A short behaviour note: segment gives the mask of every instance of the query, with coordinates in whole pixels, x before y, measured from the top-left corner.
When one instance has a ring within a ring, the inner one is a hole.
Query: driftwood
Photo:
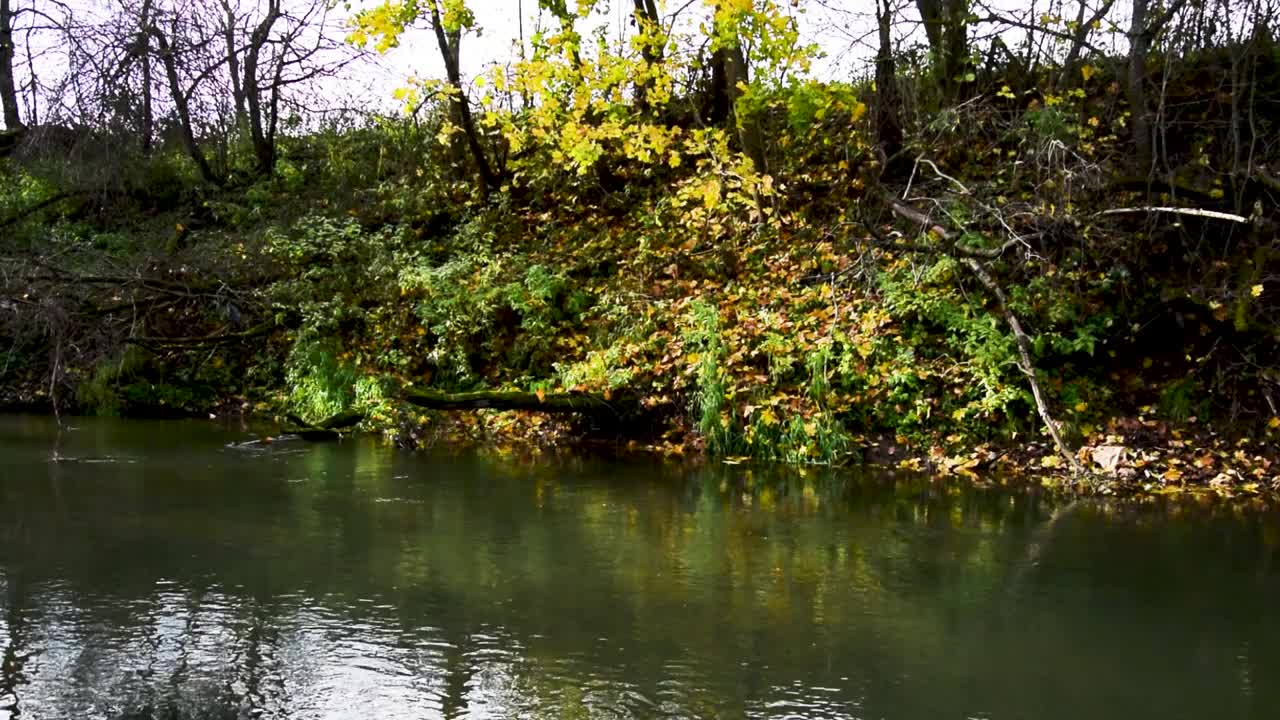
[[[599,395],[575,392],[563,393],[538,393],[514,391],[481,391],[457,393],[449,393],[427,390],[412,390],[405,395],[405,401],[424,408],[443,410],[468,410],[487,409],[536,411],[554,413],[590,413],[621,414],[620,409],[629,404],[625,399],[609,398]]]

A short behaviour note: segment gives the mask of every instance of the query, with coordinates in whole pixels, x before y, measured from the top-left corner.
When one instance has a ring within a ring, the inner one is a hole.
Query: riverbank
[[[1091,492],[1259,494],[1277,490],[1276,446],[1280,443],[1280,273],[1275,195],[1261,179],[1208,174],[1198,154],[1179,154],[1168,187],[1202,189],[1184,202],[1130,182],[1124,107],[1101,78],[1051,104],[1063,127],[1043,125],[1046,97],[1012,108],[999,93],[956,107],[946,128],[920,126],[905,167],[885,163],[871,142],[868,86],[821,85],[822,116],[773,130],[780,148],[769,173],[761,173],[720,134],[672,128],[678,160],[655,165],[619,150],[611,165],[513,175],[501,191],[483,193],[467,178],[440,174],[448,162],[436,138],[396,125],[281,139],[278,173],[238,184],[210,185],[177,153],[158,153],[123,171],[121,189],[92,196],[63,190],[67,165],[5,163],[10,238],[4,248],[0,401],[98,414],[294,414],[309,422],[355,411],[363,429],[408,447],[454,442],[535,447],[600,443],[731,462],[838,465],[865,461],[976,478],[1020,473],[1060,485],[1087,476]],[[536,398],[583,397],[602,413],[443,411],[414,407],[404,397],[416,392],[512,391]],[[1207,124],[1199,140],[1220,144],[1219,125]]]

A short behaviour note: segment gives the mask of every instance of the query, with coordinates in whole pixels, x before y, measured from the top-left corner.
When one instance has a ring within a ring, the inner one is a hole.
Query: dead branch
[[[952,253],[958,256],[996,300],[1000,313],[1013,334],[1018,351],[1018,366],[1030,385],[1037,410],[1059,453],[1077,477],[1085,475],[1085,471],[1059,431],[1058,425],[1053,418],[1040,386],[1030,352],[1031,340],[1023,329],[1019,320],[1008,304],[1005,293],[980,260],[994,258],[1018,241],[1013,239],[995,250],[981,250],[966,248],[958,243],[958,234],[936,224],[926,215],[895,199],[891,199],[891,207],[894,213],[951,243]]]
[[[192,337],[135,337],[126,339],[125,343],[154,348],[173,348],[190,346],[213,345],[232,343],[270,333],[276,326],[273,320],[244,331]]]
[[[1114,208],[1098,212],[1095,216],[1101,216],[1125,214],[1154,213],[1165,213],[1214,219],[1246,224],[1250,222],[1249,218],[1235,214],[1209,210],[1160,206],[1150,206],[1148,207]]]

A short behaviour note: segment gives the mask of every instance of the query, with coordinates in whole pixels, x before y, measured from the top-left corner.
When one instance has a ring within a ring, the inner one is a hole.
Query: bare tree
[[[19,113],[18,100],[14,76],[14,64],[15,50],[13,26],[14,14],[11,0],[0,0],[0,102],[3,106],[4,124],[9,131],[20,130],[23,126]]]
[[[891,163],[897,162],[903,146],[904,134],[901,117],[902,99],[899,91],[892,37],[893,10],[889,0],[877,0],[877,15],[878,45],[875,67],[876,97],[875,121],[877,136],[886,171]]]
[[[1157,8],[1153,11],[1151,0],[1133,0],[1132,14],[1128,38],[1130,43],[1127,96],[1132,116],[1131,122],[1137,167],[1144,173],[1153,172],[1152,133],[1152,120],[1146,92],[1147,64],[1155,39],[1165,27],[1182,9],[1187,0],[1174,0],[1162,11]]]
[[[171,42],[155,23],[147,27],[147,31],[156,41],[159,57],[165,69],[169,87],[170,98],[173,103],[178,120],[178,126],[184,147],[194,163],[203,179],[216,184],[221,182],[221,178],[214,173],[201,147],[197,142],[189,102],[189,94],[180,77],[178,57]],[[175,22],[172,28],[177,29]]]

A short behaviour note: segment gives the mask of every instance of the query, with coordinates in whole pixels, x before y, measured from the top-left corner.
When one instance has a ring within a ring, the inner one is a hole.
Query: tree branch
[[[950,242],[955,254],[960,256],[964,263],[996,300],[1000,313],[1013,334],[1018,352],[1018,367],[1026,377],[1031,389],[1037,409],[1043,424],[1053,440],[1058,451],[1076,476],[1085,476],[1085,471],[1061,434],[1057,424],[1051,414],[1037,378],[1037,372],[1030,354],[1031,342],[1016,315],[1009,306],[1004,291],[980,261],[982,257],[993,258],[1017,241],[1012,239],[991,255],[984,254],[992,251],[982,250],[978,258],[966,253],[958,243],[958,234],[931,222],[928,216],[903,203],[891,198],[891,209],[897,215]]]

